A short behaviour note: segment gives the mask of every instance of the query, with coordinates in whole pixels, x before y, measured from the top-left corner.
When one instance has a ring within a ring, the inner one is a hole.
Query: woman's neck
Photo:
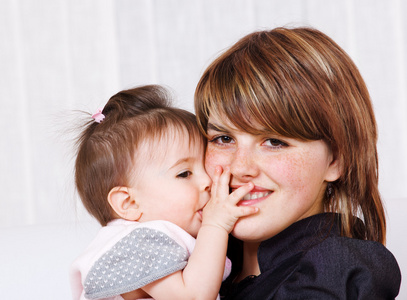
[[[243,245],[243,264],[241,273],[237,276],[236,281],[238,282],[251,275],[255,275],[256,276],[260,274],[260,270],[258,262],[257,253],[258,248],[260,244],[261,243],[256,243],[244,242]]]

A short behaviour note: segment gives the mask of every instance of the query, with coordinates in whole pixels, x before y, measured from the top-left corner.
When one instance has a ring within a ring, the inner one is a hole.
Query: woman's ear
[[[132,195],[131,191],[128,187],[118,186],[111,189],[108,195],[108,201],[110,205],[119,217],[125,219],[125,220],[136,221],[140,219],[142,212],[139,206],[134,198],[134,195]]]
[[[343,170],[342,159],[338,157],[333,157],[333,159],[328,167],[325,178],[325,181],[329,182],[333,182],[340,178],[340,177],[342,174]]]

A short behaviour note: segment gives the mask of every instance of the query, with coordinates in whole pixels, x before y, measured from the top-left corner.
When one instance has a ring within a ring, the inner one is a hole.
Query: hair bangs
[[[202,131],[206,132],[207,121],[210,115],[220,118],[225,118],[238,129],[253,134],[274,134],[304,140],[317,140],[329,135],[320,132],[320,128],[326,128],[326,122],[321,113],[320,97],[316,90],[304,86],[304,82],[299,79],[287,77],[280,65],[261,63],[258,53],[254,50],[253,53],[245,53],[245,61],[243,65],[237,51],[235,59],[220,63],[216,65],[216,61],[211,71],[205,74],[198,86],[195,96],[199,100],[195,102],[198,122]],[[278,82],[285,81],[287,86],[294,86],[290,91]],[[268,70],[257,70],[261,67]],[[319,121],[325,124],[315,124]]]

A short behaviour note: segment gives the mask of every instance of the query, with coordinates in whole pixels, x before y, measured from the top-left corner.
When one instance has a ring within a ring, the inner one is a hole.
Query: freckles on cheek
[[[319,177],[319,172],[320,167],[317,161],[313,160],[311,156],[305,156],[293,160],[287,168],[287,180],[294,189],[298,193],[302,195],[301,199],[306,200],[310,196],[314,197],[313,192],[312,192],[318,185],[323,184]]]
[[[226,165],[222,159],[222,155],[213,151],[210,150],[206,152],[205,159],[205,167],[206,171],[211,178],[213,178],[213,174],[215,173],[215,168],[216,166],[220,166],[224,167]]]
[[[216,163],[214,163],[214,156],[210,152],[206,152],[205,159],[205,169],[208,174],[212,179],[213,177],[213,173],[214,175]]]
[[[295,188],[298,192],[303,189],[306,188],[307,177],[309,176],[308,172],[305,170],[309,169],[305,167],[305,162],[300,158],[292,157],[280,162],[278,172],[280,175],[281,180],[290,186]]]

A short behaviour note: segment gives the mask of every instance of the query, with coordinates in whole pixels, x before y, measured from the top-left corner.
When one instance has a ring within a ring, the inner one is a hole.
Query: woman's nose
[[[245,180],[250,179],[257,176],[259,172],[258,165],[254,151],[248,148],[238,148],[235,153],[231,160],[230,167],[231,175],[236,178],[241,180]]]

